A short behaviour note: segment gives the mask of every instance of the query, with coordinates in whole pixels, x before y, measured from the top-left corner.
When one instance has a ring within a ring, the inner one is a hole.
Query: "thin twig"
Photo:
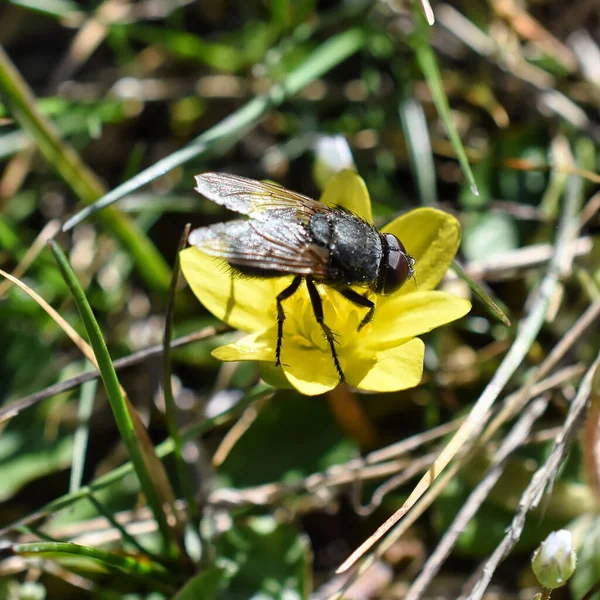
[[[530,404],[504,440],[497,451],[490,469],[469,496],[420,572],[405,596],[405,600],[418,600],[436,575],[453,548],[458,538],[490,493],[500,478],[512,453],[524,443],[535,421],[544,413],[548,402],[548,398],[540,398]]]
[[[368,504],[362,505],[358,502],[354,503],[355,510],[360,516],[365,517],[370,515],[378,509],[387,495],[420,473],[428,469],[434,462],[439,451],[436,451],[413,460],[408,467],[401,472],[387,480],[375,489]]]
[[[591,326],[600,316],[600,300],[588,307],[571,328],[561,339],[542,363],[533,373],[523,388],[506,399],[500,411],[488,428],[485,439],[489,439],[507,418],[511,414],[516,414],[526,404],[537,381],[545,376],[552,370],[571,348],[586,332],[591,331]]]
[[[86,382],[100,377],[100,373],[96,370],[90,370],[64,381],[54,384],[42,390],[16,400],[0,409],[0,423],[12,418],[23,410],[32,406],[42,400],[75,388]],[[163,351],[163,344],[156,344],[125,357],[115,360],[113,364],[117,371],[144,361],[150,358],[161,355]],[[177,338],[171,342],[171,348],[176,348],[232,330],[227,326],[210,326],[193,333]]]
[[[465,271],[472,279],[500,280],[513,277],[517,271],[538,267],[547,263],[552,258],[554,251],[552,244],[536,244],[504,252],[500,255],[493,256],[489,258],[470,262],[463,266]],[[585,256],[591,252],[593,247],[593,240],[589,235],[576,239],[570,246],[572,254],[576,257]],[[446,278],[453,279],[459,277],[450,271]]]
[[[558,469],[564,458],[582,422],[588,400],[590,396],[593,375],[600,362],[600,355],[586,373],[580,385],[576,396],[570,407],[561,433],[557,438],[547,459],[544,463],[536,472],[521,497],[518,508],[511,524],[504,538],[489,558],[478,570],[480,574],[471,593],[467,596],[461,596],[461,600],[481,600],[497,567],[517,543],[524,527],[527,513],[538,505],[542,498],[544,493],[552,484]]]

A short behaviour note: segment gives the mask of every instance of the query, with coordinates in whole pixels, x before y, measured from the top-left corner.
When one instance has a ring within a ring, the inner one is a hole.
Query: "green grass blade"
[[[89,421],[92,415],[95,396],[97,388],[97,379],[84,383],[81,388],[78,409],[78,425],[74,435],[72,468],[71,469],[69,491],[74,492],[78,490],[81,486],[82,481],[89,436]]]
[[[426,206],[438,206],[435,169],[432,147],[426,120],[422,105],[416,100],[405,95],[401,99],[398,108],[403,131],[406,138],[411,168],[414,174],[422,204]]]
[[[328,40],[315,49],[305,60],[280,83],[273,86],[267,95],[255,98],[212,128],[199,136],[182,149],[171,154],[117,187],[90,206],[82,210],[65,222],[62,231],[68,231],[94,213],[109,206],[120,199],[168,172],[192,159],[217,150],[224,151],[259,122],[262,117],[271,109],[283,103],[285,99],[297,93],[314,80],[322,76],[362,48],[366,41],[366,33],[360,29],[350,29]]]
[[[100,329],[85,295],[75,275],[64,254],[55,242],[51,241],[50,246],[64,279],[73,295],[93,349],[104,386],[121,436],[140,482],[140,486],[155,517],[166,547],[174,549],[170,542],[172,538],[172,532],[167,523],[166,516],[161,505],[158,493],[144,459],[141,445],[137,439],[134,419],[130,413],[121,389],[113,364]]]
[[[467,283],[473,292],[479,299],[491,315],[507,326],[511,326],[511,322],[509,318],[496,301],[493,300],[487,292],[470,277],[464,270],[461,264],[455,259],[452,264],[452,267],[458,277]]]
[[[48,557],[60,554],[96,560],[112,570],[116,569],[128,575],[146,581],[155,587],[158,582],[163,590],[168,583],[168,590],[173,584],[173,575],[157,563],[137,560],[133,557],[110,552],[97,548],[65,542],[36,542],[32,543],[14,544],[11,548],[13,553],[26,556],[37,555]]]
[[[413,35],[411,44],[415,52],[417,62],[427,82],[435,106],[447,132],[450,141],[453,147],[464,175],[469,183],[471,190],[475,195],[479,195],[478,188],[463,145],[453,120],[447,97],[444,90],[440,72],[435,54],[428,41],[428,26],[423,15],[416,7],[413,11],[415,22],[415,31]]]
[[[105,189],[97,177],[83,162],[74,149],[63,141],[54,126],[38,109],[35,97],[5,52],[0,46],[0,91],[12,115],[20,125],[35,141],[37,147],[47,161],[70,187],[80,200],[86,204],[91,204],[105,193]],[[130,251],[141,274],[150,287],[157,290],[168,290],[170,278],[169,268],[163,258],[145,234],[139,230],[130,218],[113,209],[103,214],[102,218],[105,224]]]
[[[128,24],[124,29],[125,35],[132,39],[141,41],[148,44],[154,44],[164,48],[170,53],[186,60],[205,64],[215,69],[225,72],[237,72],[244,66],[245,56],[237,49],[227,44],[216,42],[211,42],[201,39],[196,33],[190,34],[177,30],[167,29],[163,26],[135,25]]]
[[[37,537],[39,540],[54,543],[61,541],[50,536],[38,528],[34,527],[30,527],[25,525],[22,525],[15,528],[16,531],[24,535],[33,537]]]
[[[114,529],[120,533],[123,542],[127,542],[130,544],[140,552],[146,555],[156,562],[160,561],[159,557],[150,552],[141,545],[126,529],[124,525],[120,523],[114,516],[112,512],[109,508],[105,507],[103,503],[96,499],[93,494],[89,494],[88,499],[98,513],[102,515],[110,524]]]

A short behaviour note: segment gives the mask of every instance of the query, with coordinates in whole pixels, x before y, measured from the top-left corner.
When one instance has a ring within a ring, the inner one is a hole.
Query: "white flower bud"
[[[321,190],[323,190],[331,178],[337,173],[345,169],[350,169],[355,170],[354,162],[350,148],[344,136],[340,135],[333,136],[323,136],[317,139],[315,146],[316,159],[314,164],[313,173],[314,179]]]
[[[540,545],[532,557],[532,569],[540,584],[547,589],[555,589],[563,586],[572,575],[576,566],[576,554],[573,548],[571,531],[563,530],[559,530],[550,534]]]

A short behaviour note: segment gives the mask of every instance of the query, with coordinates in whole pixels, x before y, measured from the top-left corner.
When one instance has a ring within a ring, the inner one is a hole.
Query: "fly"
[[[196,176],[196,190],[211,201],[250,218],[216,224],[193,230],[189,236],[189,243],[208,255],[223,259],[240,275],[267,278],[294,275],[292,283],[276,296],[277,316],[277,340],[275,356],[276,365],[280,366],[285,316],[283,303],[293,295],[305,280],[314,315],[328,343],[337,373],[343,382],[344,377],[335,346],[335,335],[325,322],[322,301],[315,283],[331,286],[351,302],[367,310],[359,325],[358,331],[374,318],[375,302],[351,287],[355,286],[382,295],[392,294],[414,275],[415,260],[406,251],[401,241],[393,234],[379,232],[374,226],[355,214],[342,208],[332,207],[274,184],[234,175],[209,172]]]

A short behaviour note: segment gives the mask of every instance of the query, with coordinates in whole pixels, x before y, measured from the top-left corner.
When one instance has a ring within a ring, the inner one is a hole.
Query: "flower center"
[[[316,317],[306,289],[301,289],[296,296],[292,297],[285,307],[286,319],[284,325],[284,336],[293,339],[296,344],[307,349],[313,348],[326,352],[331,351],[323,330]],[[332,332],[335,338],[337,347],[341,347],[351,344],[356,336],[365,333],[371,326],[367,326],[359,332],[357,331],[360,320],[365,315],[359,314],[360,308],[354,306],[349,302],[331,293],[321,291],[321,296],[325,323]]]
[[[288,336],[293,339],[295,343],[302,347],[307,349],[316,348],[323,351],[329,351],[327,340],[326,341],[323,330],[317,321],[315,316],[311,309],[310,303],[308,311],[304,310],[305,306],[301,307],[300,312],[291,313],[287,316],[284,327],[284,336]]]

